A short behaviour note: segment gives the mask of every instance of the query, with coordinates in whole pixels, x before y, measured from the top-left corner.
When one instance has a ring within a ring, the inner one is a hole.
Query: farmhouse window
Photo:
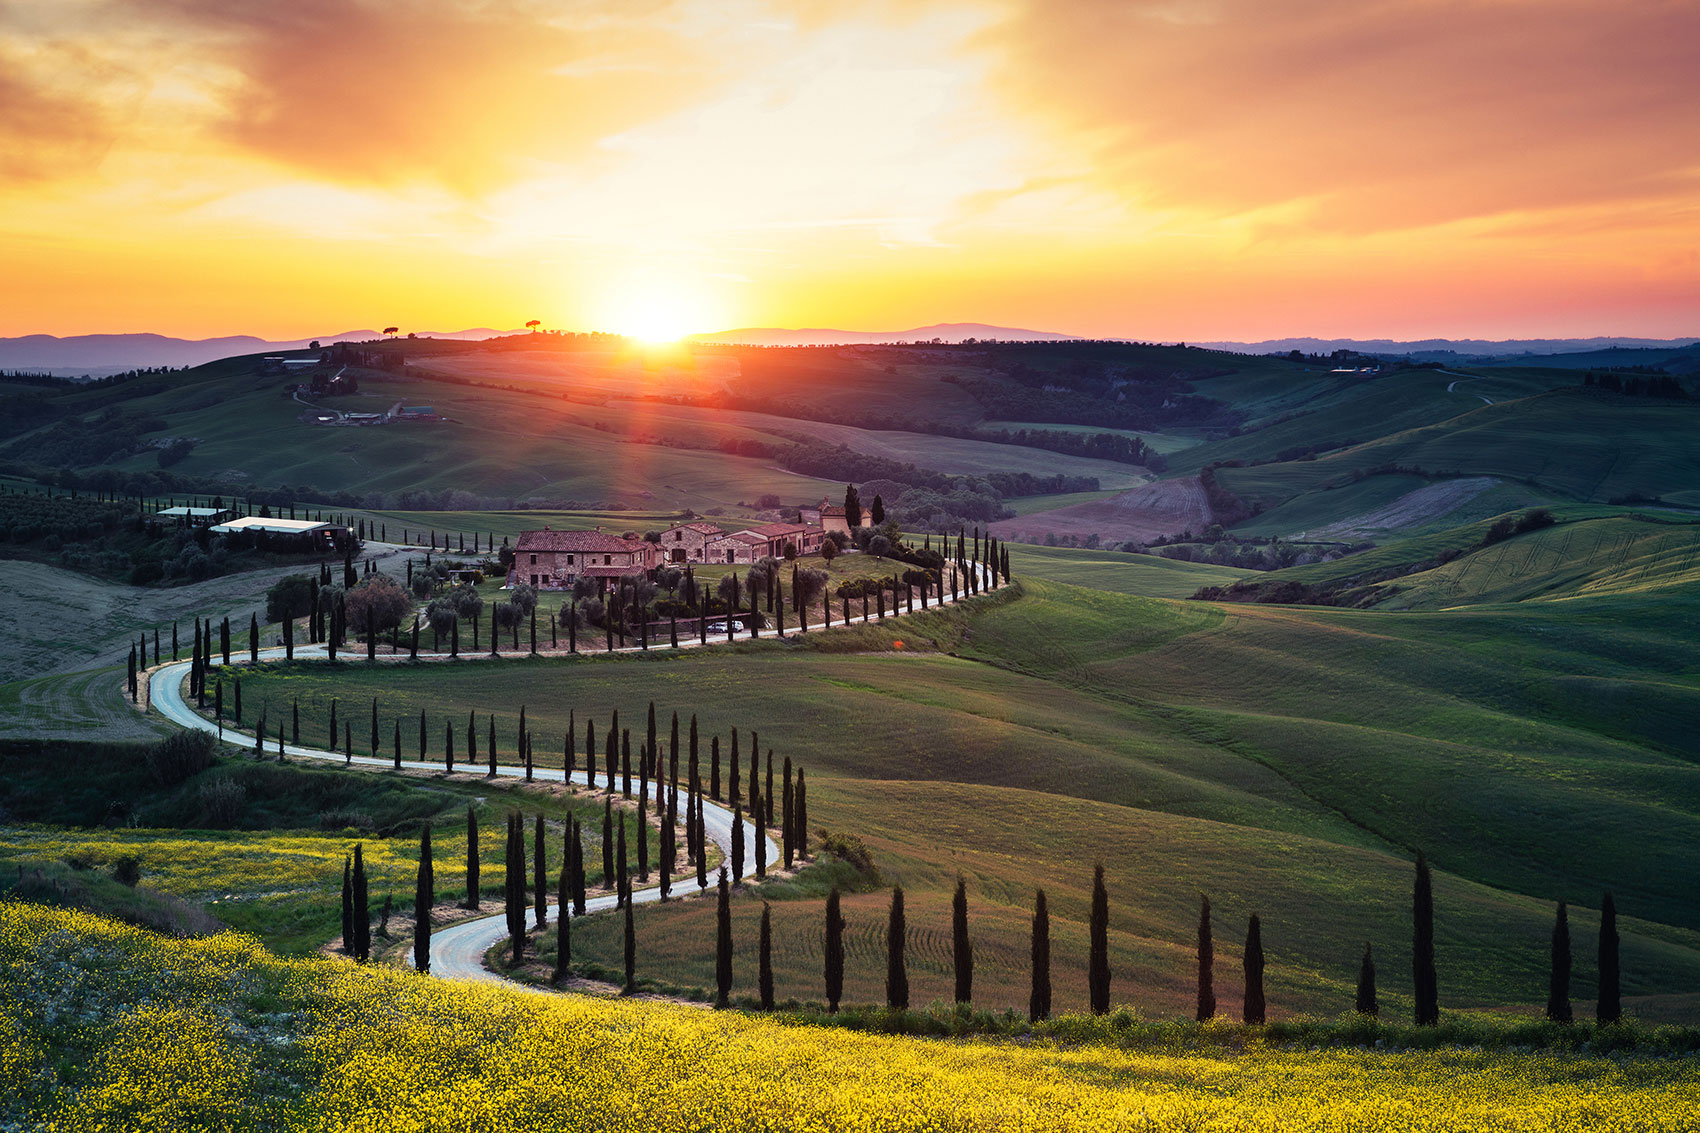
[[[574,564],[574,556],[571,552],[567,556],[567,564],[570,566]]]
[[[611,555],[604,555],[604,565],[611,565]]]
[[[530,557],[530,565],[536,565],[538,560],[536,555],[533,553]]]

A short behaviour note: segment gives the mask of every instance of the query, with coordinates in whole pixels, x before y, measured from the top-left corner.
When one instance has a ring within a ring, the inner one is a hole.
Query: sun
[[[715,306],[706,293],[693,290],[676,280],[641,280],[616,288],[608,298],[601,324],[605,329],[648,345],[664,345],[674,343],[688,335],[719,329],[715,324]]]

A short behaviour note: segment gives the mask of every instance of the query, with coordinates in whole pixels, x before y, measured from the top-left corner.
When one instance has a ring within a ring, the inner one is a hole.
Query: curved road
[[[459,922],[432,933],[432,974],[448,978],[510,982],[484,967],[484,954],[507,934],[505,913]],[[184,661],[169,663],[151,671],[148,688],[150,705],[164,718],[180,726],[218,734],[219,728],[186,703],[181,692],[192,663]],[[336,762],[372,770],[392,770],[395,760],[365,756],[347,757],[342,753],[305,745],[285,743],[282,748],[288,756]],[[730,862],[734,814],[711,799],[703,799],[703,818],[706,834]],[[755,838],[766,839],[768,863],[780,861],[781,847],[747,818],[743,823],[747,853],[745,877],[753,875]],[[586,899],[586,915],[615,909],[614,894]],[[296,660],[324,660],[324,646],[303,646],[295,649]],[[534,779],[552,782],[566,781],[563,769],[534,768]],[[403,770],[441,771],[442,763],[402,759]],[[654,886],[632,892],[633,902],[648,903],[660,900],[660,889]],[[498,766],[499,777],[524,779],[523,766]],[[260,650],[261,660],[280,660],[285,652],[280,646]],[[548,903],[549,917],[562,915],[558,902]],[[577,772],[571,781],[588,784],[588,772]],[[462,654],[460,660],[480,660],[490,654]],[[984,583],[990,572],[981,564],[974,564]],[[345,651],[352,660],[361,658],[360,651]],[[687,885],[675,884],[675,892],[688,892]],[[876,615],[851,621],[879,621]],[[276,750],[272,742],[266,743],[267,752]],[[634,646],[614,652],[638,651]],[[711,645],[725,639],[710,638]]]

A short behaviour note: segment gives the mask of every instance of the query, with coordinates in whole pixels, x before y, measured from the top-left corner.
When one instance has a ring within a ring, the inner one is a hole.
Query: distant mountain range
[[[1366,353],[1417,357],[1436,356],[1482,358],[1527,355],[1532,356],[1590,352],[1611,349],[1665,349],[1683,347],[1698,342],[1700,338],[1661,339],[1604,336],[1582,339],[1461,340],[1435,339],[1413,341],[1299,338],[1274,339],[1257,342],[1199,342],[1192,345],[1252,354],[1287,353],[1295,349],[1305,353],[1328,354],[1339,348]]]
[[[378,329],[363,329],[293,340],[269,340],[243,335],[191,340],[146,333],[66,336],[36,335],[0,339],[0,371],[44,372],[62,376],[101,376],[137,368],[194,366],[228,356],[306,348],[311,342],[364,341],[384,337]],[[1297,337],[1251,342],[1197,342],[1195,346],[1252,354],[1300,352],[1328,354],[1338,349],[1427,360],[1497,359],[1595,353],[1612,350],[1681,348],[1700,342],[1700,338],[1662,339],[1604,336],[1572,339],[1457,340],[1435,339],[1408,341]],[[692,336],[698,342],[774,346],[869,345],[934,341],[958,343],[968,339],[1016,341],[1071,341],[1082,337],[1062,333],[975,323],[944,323],[891,332],[848,331],[823,328],[745,328]],[[524,332],[475,328],[450,332],[417,332],[419,338],[474,340]]]
[[[713,333],[689,336],[692,341],[770,346],[867,345],[940,341],[955,344],[968,339],[992,339],[1020,341],[1061,341],[1074,340],[1080,337],[1061,333],[970,323],[946,323],[890,332],[849,331],[830,329],[744,328]]]
[[[44,334],[0,339],[0,371],[46,372],[60,376],[103,376],[139,368],[195,366],[229,356],[307,348],[311,342],[362,341],[383,338],[381,331],[368,328],[295,340],[275,341],[242,335],[193,340],[169,337],[151,333],[99,334],[59,337]],[[453,332],[418,332],[419,338],[478,339],[519,332],[478,328]]]

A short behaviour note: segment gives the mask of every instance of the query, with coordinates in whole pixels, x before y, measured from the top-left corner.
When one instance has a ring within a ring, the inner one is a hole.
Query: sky
[[[1164,342],[1297,336],[1412,337],[1700,336],[1700,3],[1670,0],[0,0],[0,335],[149,331],[189,337],[244,333],[287,339],[368,327],[603,329],[658,337],[752,325],[892,330],[952,320]]]

